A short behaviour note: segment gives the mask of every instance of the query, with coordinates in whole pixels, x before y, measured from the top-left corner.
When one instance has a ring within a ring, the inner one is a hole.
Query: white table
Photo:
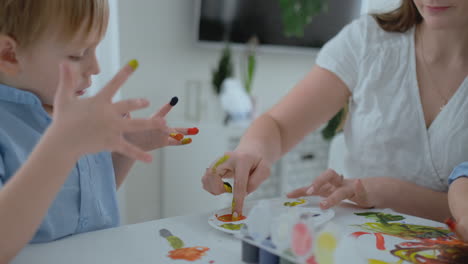
[[[241,242],[232,236],[212,228],[207,222],[208,214],[199,214],[201,215],[184,216],[164,219],[105,230],[82,234],[51,243],[30,245],[23,250],[12,263],[17,264],[35,263],[39,264],[70,263],[111,263],[115,264],[124,263],[146,263],[150,264],[161,263],[213,263],[218,264],[241,263]],[[166,257],[171,249],[167,240],[159,236],[159,230],[165,228],[184,241],[186,247],[201,246],[211,248],[201,260],[194,262],[180,260],[174,261]],[[334,223],[345,226],[348,224],[342,220],[357,210],[349,206],[336,207]],[[443,225],[432,221],[421,219],[420,224],[439,226]],[[350,255],[345,263],[362,263],[362,259],[353,259]],[[356,242],[352,239],[345,241],[343,246],[350,247]]]

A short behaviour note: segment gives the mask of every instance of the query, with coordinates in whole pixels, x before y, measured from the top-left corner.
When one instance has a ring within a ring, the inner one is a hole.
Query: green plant
[[[223,50],[222,55],[219,61],[217,68],[213,70],[212,75],[212,83],[214,90],[217,95],[219,95],[221,91],[221,86],[223,82],[226,78],[232,77],[234,74],[234,69],[232,63],[231,54],[231,50],[228,44],[227,43],[225,47]]]
[[[242,66],[243,70],[243,79],[245,88],[247,93],[251,95],[252,85],[253,79],[256,67],[256,58],[255,56],[256,52],[256,48],[258,44],[258,40],[256,37],[252,37],[248,42],[247,48],[245,56],[245,62]]]
[[[281,9],[282,19],[284,30],[284,34],[288,37],[303,37],[304,33],[304,29],[307,25],[311,23],[313,17],[321,12],[326,10],[328,6],[327,4],[327,0],[279,0],[280,5]]]

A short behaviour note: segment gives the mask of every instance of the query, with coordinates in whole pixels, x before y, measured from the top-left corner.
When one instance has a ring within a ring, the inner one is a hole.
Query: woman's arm
[[[457,233],[464,241],[468,241],[468,181],[468,177],[462,177],[457,179],[450,185],[448,197],[449,201],[450,210],[457,223]]]
[[[301,140],[309,133],[333,117],[346,103],[350,95],[349,89],[336,75],[325,69],[315,66],[307,76],[293,88],[291,92],[268,112],[256,119],[244,135],[235,151],[226,153],[229,158],[224,163],[207,170],[203,178],[203,186],[209,192],[216,195],[225,192],[222,178],[234,177],[234,197],[235,203],[234,210],[238,215],[242,213],[244,199],[247,194],[253,192],[262,182],[268,178],[271,165]]]
[[[444,192],[439,192],[420,186],[416,184],[398,179],[387,177],[382,178],[375,178],[363,179],[362,181],[366,190],[368,190],[371,202],[374,196],[375,198],[373,205],[378,208],[390,208],[398,212],[442,222],[451,215],[448,204],[448,195]]]
[[[307,76],[293,88],[291,92],[270,110],[257,119],[247,131],[242,138],[237,150],[247,150],[260,155],[273,163],[286,153],[309,133],[332,118],[346,103],[350,95],[349,89],[337,76],[329,71],[316,65]]]

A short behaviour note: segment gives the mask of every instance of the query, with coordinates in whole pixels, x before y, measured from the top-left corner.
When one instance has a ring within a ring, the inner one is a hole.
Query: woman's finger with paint
[[[210,193],[214,195],[218,195],[222,194],[226,192],[222,178],[217,175],[213,172],[211,168],[207,168],[203,177],[202,178],[202,184],[204,189]]]
[[[247,157],[242,155],[237,157],[235,164],[234,173],[234,198],[232,208],[233,206],[233,219],[242,216],[242,212],[245,198],[247,195],[247,185],[251,169],[254,165],[251,160]]]

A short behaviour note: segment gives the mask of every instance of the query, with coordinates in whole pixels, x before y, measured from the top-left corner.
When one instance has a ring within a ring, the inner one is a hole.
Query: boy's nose
[[[94,55],[90,62],[89,68],[87,73],[90,75],[96,75],[100,73],[101,72],[98,60],[96,55]]]

